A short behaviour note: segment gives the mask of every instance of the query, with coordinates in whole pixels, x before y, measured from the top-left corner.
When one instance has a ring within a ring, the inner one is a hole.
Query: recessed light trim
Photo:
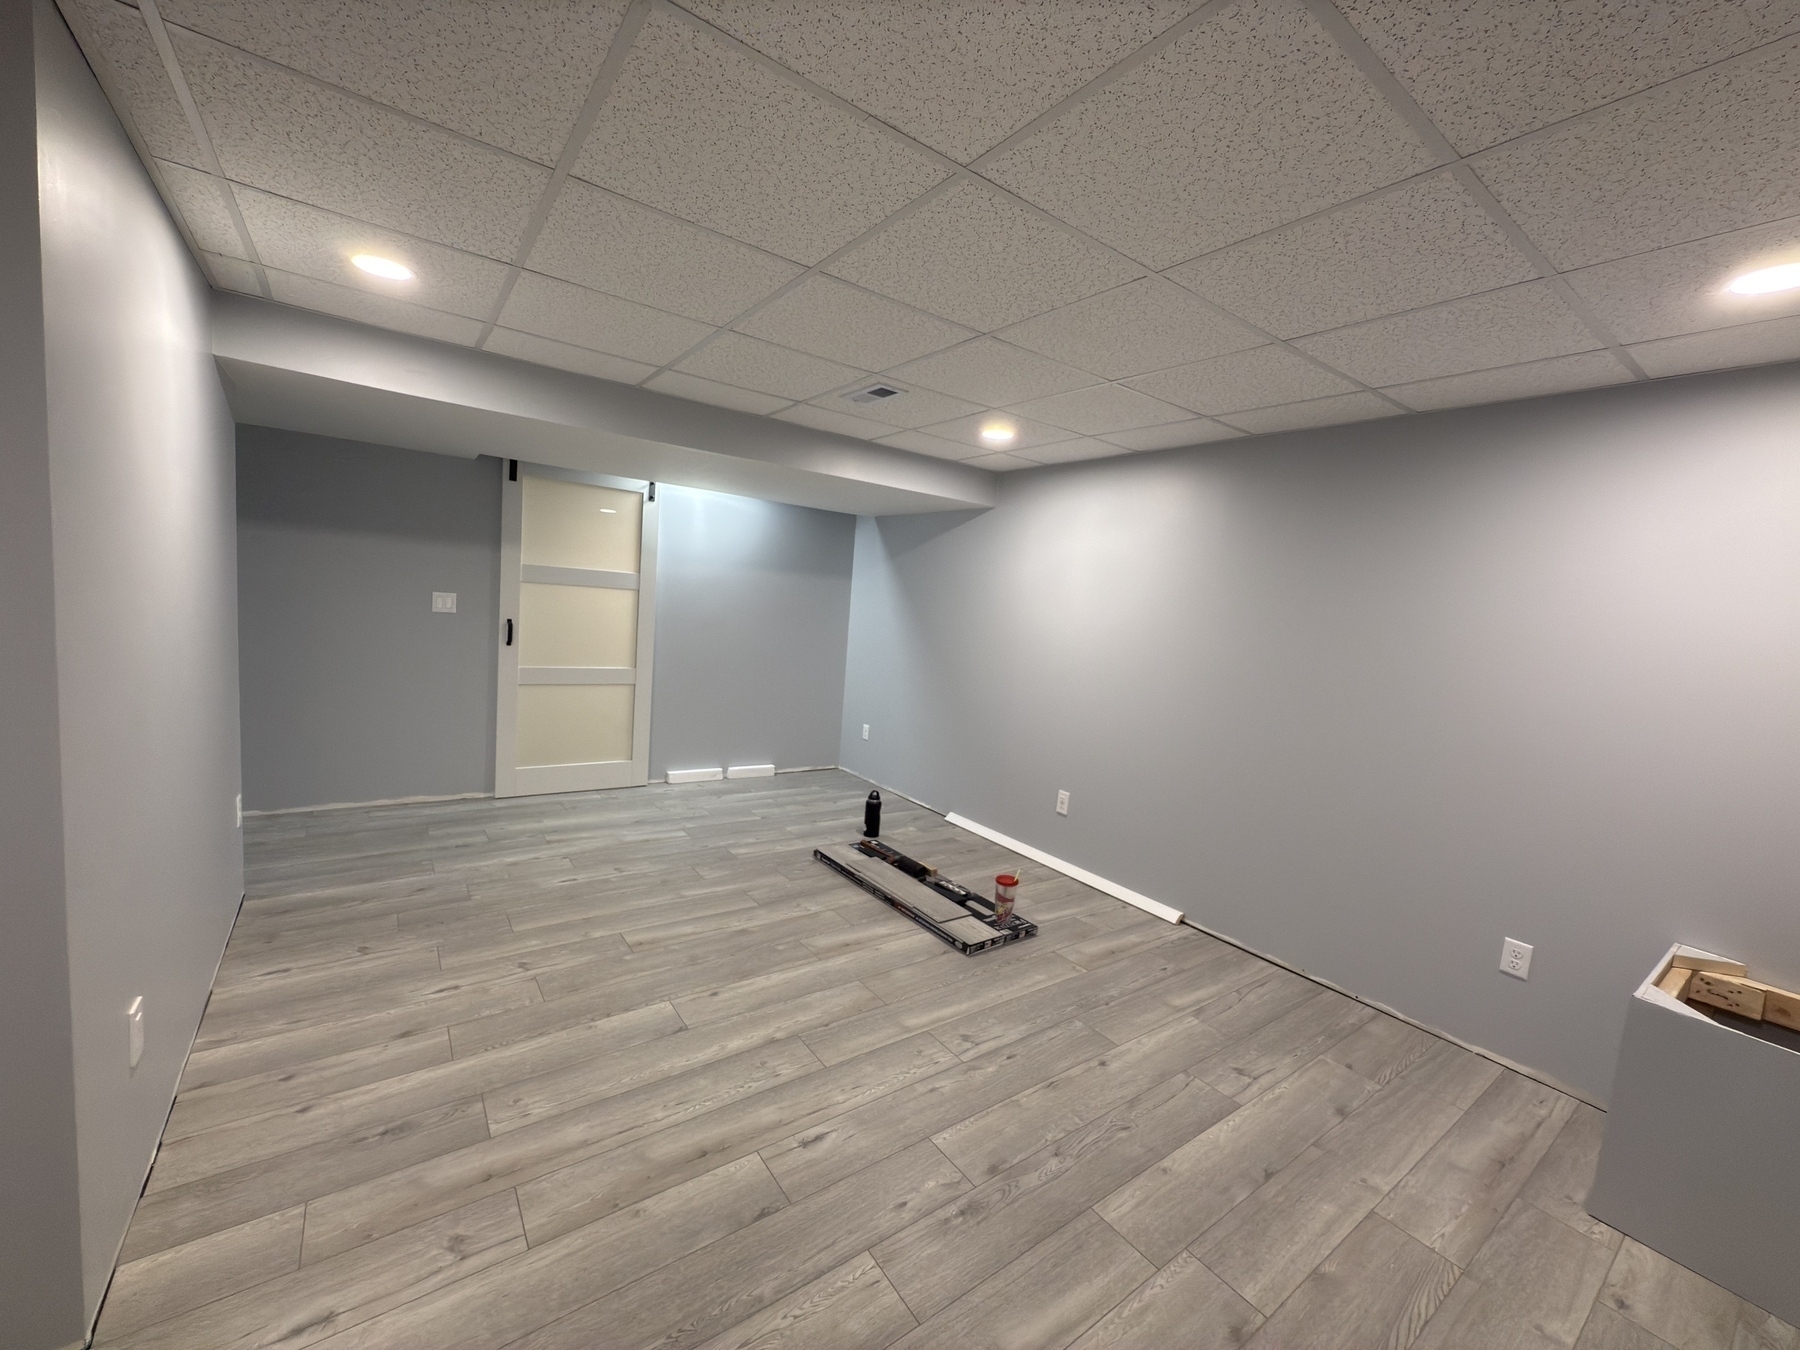
[[[414,279],[415,273],[404,264],[394,260],[376,255],[360,253],[350,259],[353,265],[365,272],[385,280],[406,281]]]
[[[1726,290],[1735,295],[1753,296],[1781,292],[1800,288],[1800,262],[1791,262],[1755,270],[1741,275],[1728,282]]]
[[[981,425],[978,435],[983,442],[993,445],[1008,445],[1017,438],[1017,428],[1008,422],[992,421]]]

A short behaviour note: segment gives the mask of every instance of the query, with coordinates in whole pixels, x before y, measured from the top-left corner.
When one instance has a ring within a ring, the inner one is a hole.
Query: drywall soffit
[[[215,295],[214,350],[234,417],[240,422],[467,457],[484,454],[659,481],[854,514],[883,515],[986,508],[995,501],[995,477],[985,471],[601,380],[232,295]]]

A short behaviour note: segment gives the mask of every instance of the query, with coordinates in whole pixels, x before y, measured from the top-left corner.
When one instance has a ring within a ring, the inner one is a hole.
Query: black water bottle
[[[870,791],[865,806],[863,836],[871,838],[879,837],[880,832],[881,799],[878,791]]]

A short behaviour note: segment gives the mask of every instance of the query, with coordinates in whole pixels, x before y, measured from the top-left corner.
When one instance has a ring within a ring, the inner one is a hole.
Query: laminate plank
[[[1391,1082],[1194,1240],[1189,1250],[1262,1313],[1271,1314],[1339,1244],[1349,1236],[1383,1197],[1454,1124],[1461,1110],[1415,1085]]]
[[[1146,1260],[1091,1212],[1083,1212],[898,1341],[894,1350],[1009,1350],[1022,1346],[1060,1350],[1156,1272]]]
[[[1578,1232],[1616,1249],[1622,1240],[1622,1235],[1586,1212],[1586,1202],[1594,1177],[1605,1124],[1604,1113],[1579,1102],[1521,1190],[1519,1196]]]
[[[450,1104],[250,1164],[210,1173],[197,1181],[148,1193],[139,1200],[119,1258],[128,1262],[303,1202],[489,1137],[479,1098]]]
[[[1183,1350],[1240,1350],[1262,1323],[1262,1316],[1192,1255],[1184,1252],[1162,1268],[1073,1343],[1072,1350],[1166,1350],[1178,1346]]]
[[[786,1199],[754,1155],[726,1165],[581,1230],[523,1252],[480,1273],[324,1342],[320,1350],[370,1350],[402,1347],[495,1350],[643,1276],[730,1236],[781,1210]],[[360,1248],[336,1260],[354,1260],[364,1249]]]
[[[1416,1350],[1509,1350],[1541,1347],[1545,1350],[1568,1350],[1576,1344],[1613,1259],[1612,1248],[1579,1234],[1528,1203],[1515,1202],[1415,1342]],[[1729,1350],[1729,1329],[1718,1350]],[[1735,1327],[1736,1307],[1731,1307],[1731,1325]]]
[[[319,1344],[331,1336],[525,1251],[525,1242],[512,1196],[498,1196],[403,1232],[356,1252],[264,1282],[150,1326],[112,1343],[121,1350],[211,1350],[215,1347],[258,1345],[300,1348]]]
[[[1681,1350],[1731,1350],[1743,1305],[1734,1295],[1673,1261],[1629,1238],[1622,1243],[1598,1294],[1599,1302]]]
[[[922,1034],[861,1057],[776,1084],[592,1158],[575,1163],[520,1185],[518,1192],[528,1236],[534,1244],[607,1215],[620,1206],[680,1182],[704,1168],[754,1152],[786,1136],[797,1127],[803,1130],[844,1111],[877,1101],[942,1069],[954,1059],[931,1036]]]
[[[1290,1350],[1301,1345],[1313,1350],[1403,1350],[1412,1344],[1457,1280],[1458,1267],[1374,1214],[1368,1216],[1256,1333],[1247,1343],[1248,1350]]]
[[[779,919],[753,929],[714,934],[681,943],[604,957],[589,962],[573,963],[541,971],[535,976],[545,999],[550,1001],[591,988],[597,981],[614,979],[627,972],[653,968],[666,970],[744,953],[754,948],[764,948],[816,935],[820,930],[810,914]]]
[[[1204,959],[1184,971],[1088,1014],[1086,1019],[1098,1031],[1121,1044],[1164,1023],[1218,1000],[1267,981],[1271,968],[1266,964],[1219,943],[1204,950]],[[1282,997],[1282,990],[1264,990],[1263,997]],[[1293,998],[1299,999],[1299,988],[1291,986]],[[1312,986],[1307,993],[1318,992]]]
[[[1374,1011],[1330,990],[1320,990],[1311,999],[1195,1066],[1194,1076],[1242,1103],[1248,1103],[1338,1043],[1373,1018]]]
[[[1216,1034],[1184,1017],[1119,1048],[1090,1059],[932,1136],[932,1141],[975,1183],[988,1180],[1097,1116],[1183,1072],[1217,1047]]]
[[[1041,1241],[1131,1177],[1212,1126],[1234,1105],[1210,1088],[1178,1075],[1100,1116],[873,1249],[875,1257],[916,1316],[927,1319],[1028,1248]]]
[[[486,1196],[514,1188],[544,1174],[633,1143],[668,1127],[815,1072],[819,1062],[795,1040],[777,1041],[510,1132],[478,1140],[323,1195],[309,1203],[304,1260],[311,1261],[343,1251]]]
[[[1793,1326],[1745,1302],[1741,1310],[1737,1330],[1733,1343],[1733,1350],[1800,1350],[1800,1330]],[[1618,1317],[1602,1304],[1596,1304],[1595,1317],[1605,1314]]]
[[[1106,1040],[1074,1021],[1013,1043],[988,1056],[958,1062],[922,1082],[906,1087],[880,1102],[863,1106],[782,1139],[759,1151],[788,1195],[798,1201],[963,1119],[1112,1047]]]
[[[872,1258],[866,1251],[745,1321],[706,1342],[701,1350],[881,1350],[913,1328],[917,1323]]]
[[[1096,1211],[1151,1260],[1163,1264],[1345,1118],[1377,1089],[1367,1080],[1325,1060],[1317,1060],[1244,1107],[1220,1095],[1234,1110],[1220,1113],[1220,1121],[1096,1203]]]
[[[1464,1109],[1474,1104],[1506,1071],[1498,1064],[1435,1036],[1416,1062],[1404,1070],[1406,1074],[1429,1085],[1429,1090]]]
[[[1515,1198],[1575,1108],[1575,1100],[1515,1073],[1504,1072],[1381,1203],[1378,1213],[1460,1267],[1466,1267]]]
[[[632,1350],[653,1345],[660,1350],[684,1350],[740,1323],[860,1253],[873,1250],[884,1238],[965,1191],[969,1183],[927,1141],[903,1151],[584,1306],[520,1340],[507,1350],[588,1350],[603,1344],[610,1350]]]
[[[714,1023],[809,993],[813,993],[888,970],[899,969],[938,954],[943,945],[931,935],[909,925],[909,930],[881,939],[871,934],[850,951],[772,972],[761,973],[733,982],[719,983],[702,991],[672,1000],[677,1011],[691,1028]]]
[[[760,929],[783,922],[805,922],[805,935],[821,933],[846,926],[844,920],[831,908],[807,906],[793,912],[770,905],[759,905],[752,902],[751,908],[705,919],[689,918],[657,923],[624,931],[622,935],[636,952],[664,944],[682,942],[701,936],[713,939],[724,934],[754,934]]]
[[[1575,1350],[1675,1350],[1668,1343],[1601,1304],[1595,1304],[1576,1344]],[[1774,1346],[1764,1347],[1752,1343],[1734,1345],[1733,1350],[1775,1350]]]
[[[1351,1035],[1325,1052],[1325,1057],[1380,1085],[1384,1085],[1419,1062],[1436,1042],[1436,1038],[1393,1017],[1377,1012],[1371,1020]]]
[[[304,1207],[296,1206],[122,1265],[115,1271],[97,1330],[97,1343],[103,1344],[299,1268]]]

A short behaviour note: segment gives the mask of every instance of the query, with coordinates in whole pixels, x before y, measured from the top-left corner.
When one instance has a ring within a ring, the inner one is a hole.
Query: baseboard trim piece
[[[1184,917],[1183,912],[1127,888],[955,813],[947,813],[946,818],[949,823],[970,831],[1172,924],[1180,924]]]
[[[776,767],[772,764],[729,766],[724,773],[727,779],[740,779],[772,777],[776,774]]]
[[[338,802],[283,808],[243,810],[245,819],[252,818],[321,811],[358,809],[388,806],[438,803],[492,798],[493,792],[484,791],[457,794],[412,796],[351,802]]]
[[[678,784],[721,780],[726,775],[721,767],[704,768],[667,771],[666,781],[671,784]]]

